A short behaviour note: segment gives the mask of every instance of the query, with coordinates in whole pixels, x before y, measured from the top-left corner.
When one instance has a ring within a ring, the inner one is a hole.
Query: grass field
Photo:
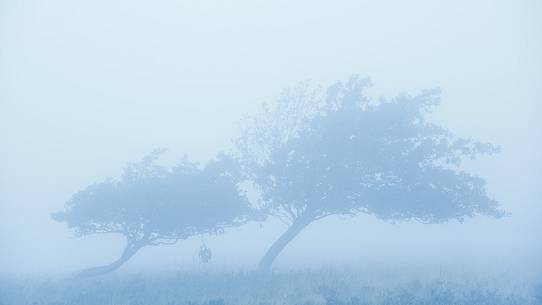
[[[323,304],[332,305],[367,305],[371,304],[402,305],[414,304],[435,305],[525,305],[542,304],[542,289],[538,284],[505,277],[473,278],[442,276],[420,279],[392,274],[369,274],[353,271],[306,270],[280,272],[269,274],[260,274],[253,272],[191,272],[172,274],[109,275],[104,277],[84,279],[67,277],[52,279],[2,279],[0,286],[0,305],[175,305],[179,304],[230,305],[238,304],[255,305],[272,305],[276,304],[301,305]]]

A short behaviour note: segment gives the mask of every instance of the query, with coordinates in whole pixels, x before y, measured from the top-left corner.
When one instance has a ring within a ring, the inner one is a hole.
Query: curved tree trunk
[[[262,258],[259,263],[259,269],[262,271],[268,271],[276,258],[286,246],[289,242],[293,240],[306,226],[312,222],[312,219],[306,217],[302,217],[295,220],[289,228],[275,241]]]
[[[88,277],[106,274],[111,272],[117,269],[121,266],[127,261],[140,249],[144,246],[144,244],[132,243],[128,243],[121,256],[121,257],[112,263],[104,266],[95,267],[86,269],[82,271],[77,275],[80,277]]]

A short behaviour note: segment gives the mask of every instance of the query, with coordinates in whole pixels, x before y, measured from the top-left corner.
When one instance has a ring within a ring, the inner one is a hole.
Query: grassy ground
[[[369,275],[361,272],[347,271],[312,271],[307,270],[266,274],[260,274],[252,272],[223,273],[199,272],[158,275],[112,275],[98,278],[84,279],[66,278],[58,279],[2,279],[0,283],[0,305],[7,305],[141,305],[174,305],[178,304],[203,305],[273,305],[277,304],[300,305],[367,305],[371,304],[402,305],[416,304],[431,305],[525,305],[542,304],[542,288],[534,283],[525,283],[516,279],[496,278],[454,278],[441,276],[424,280],[389,274]]]

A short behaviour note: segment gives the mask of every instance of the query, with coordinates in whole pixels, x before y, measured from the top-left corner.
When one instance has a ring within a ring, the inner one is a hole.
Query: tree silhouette
[[[274,106],[265,106],[262,112],[252,118],[247,129],[237,141],[240,162],[248,178],[257,186],[268,213],[289,222],[288,230],[274,242],[258,264],[261,269],[268,269],[279,254],[308,224],[330,215],[367,213],[386,221],[415,220],[425,223],[441,223],[453,219],[461,221],[466,217],[482,214],[498,217],[503,215],[496,202],[486,195],[483,179],[465,172],[459,167],[465,157],[474,158],[478,155],[494,153],[498,149],[491,145],[454,137],[451,132],[427,120],[426,116],[439,102],[439,90],[427,91],[417,96],[401,95],[389,101],[374,102],[363,95],[363,91],[369,84],[369,80],[353,77],[345,83],[338,82],[324,92],[318,88],[312,89],[306,82],[294,89],[286,90]]]
[[[120,258],[109,265],[87,269],[81,272],[79,276],[92,276],[110,272],[120,267],[144,246],[176,243],[177,240],[200,234],[222,232],[225,228],[242,224],[247,220],[250,211],[246,197],[238,192],[236,163],[224,156],[210,162],[203,168],[185,160],[170,170],[154,163],[160,152],[156,151],[146,157],[139,163],[129,165],[120,178],[92,185],[74,195],[66,205],[65,210],[52,215],[55,220],[66,223],[79,236],[101,233],[121,233],[126,239],[126,245]]]

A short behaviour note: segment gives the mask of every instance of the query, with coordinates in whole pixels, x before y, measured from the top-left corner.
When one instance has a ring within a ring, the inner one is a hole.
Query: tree
[[[220,233],[226,228],[243,224],[248,218],[250,208],[244,195],[238,192],[235,162],[223,155],[201,168],[196,164],[185,160],[170,170],[154,163],[160,152],[156,151],[144,158],[141,162],[129,165],[120,178],[92,185],[74,195],[66,205],[65,210],[52,215],[55,220],[66,223],[79,236],[84,236],[89,234],[112,233],[122,234],[126,239],[126,245],[120,258],[108,265],[85,270],[80,273],[81,276],[92,276],[110,272],[120,267],[144,246],[176,243],[178,239],[185,239],[194,235]]]
[[[453,219],[461,221],[466,217],[482,214],[498,217],[503,214],[496,202],[487,196],[483,179],[463,171],[460,166],[465,157],[474,158],[478,155],[495,153],[498,149],[492,145],[455,137],[452,133],[440,126],[429,122],[426,117],[439,103],[439,90],[426,91],[417,96],[401,95],[389,101],[374,102],[363,95],[363,91],[369,84],[369,80],[352,77],[348,82],[335,84],[323,93],[319,88],[312,89],[307,82],[294,89],[286,90],[274,106],[265,106],[261,113],[252,117],[248,127],[237,142],[238,156],[246,175],[258,188],[268,214],[277,216],[286,221],[290,226],[271,246],[259,263],[260,269],[268,269],[279,254],[308,224],[330,215],[367,213],[385,221],[416,220],[425,223],[441,223]]]

